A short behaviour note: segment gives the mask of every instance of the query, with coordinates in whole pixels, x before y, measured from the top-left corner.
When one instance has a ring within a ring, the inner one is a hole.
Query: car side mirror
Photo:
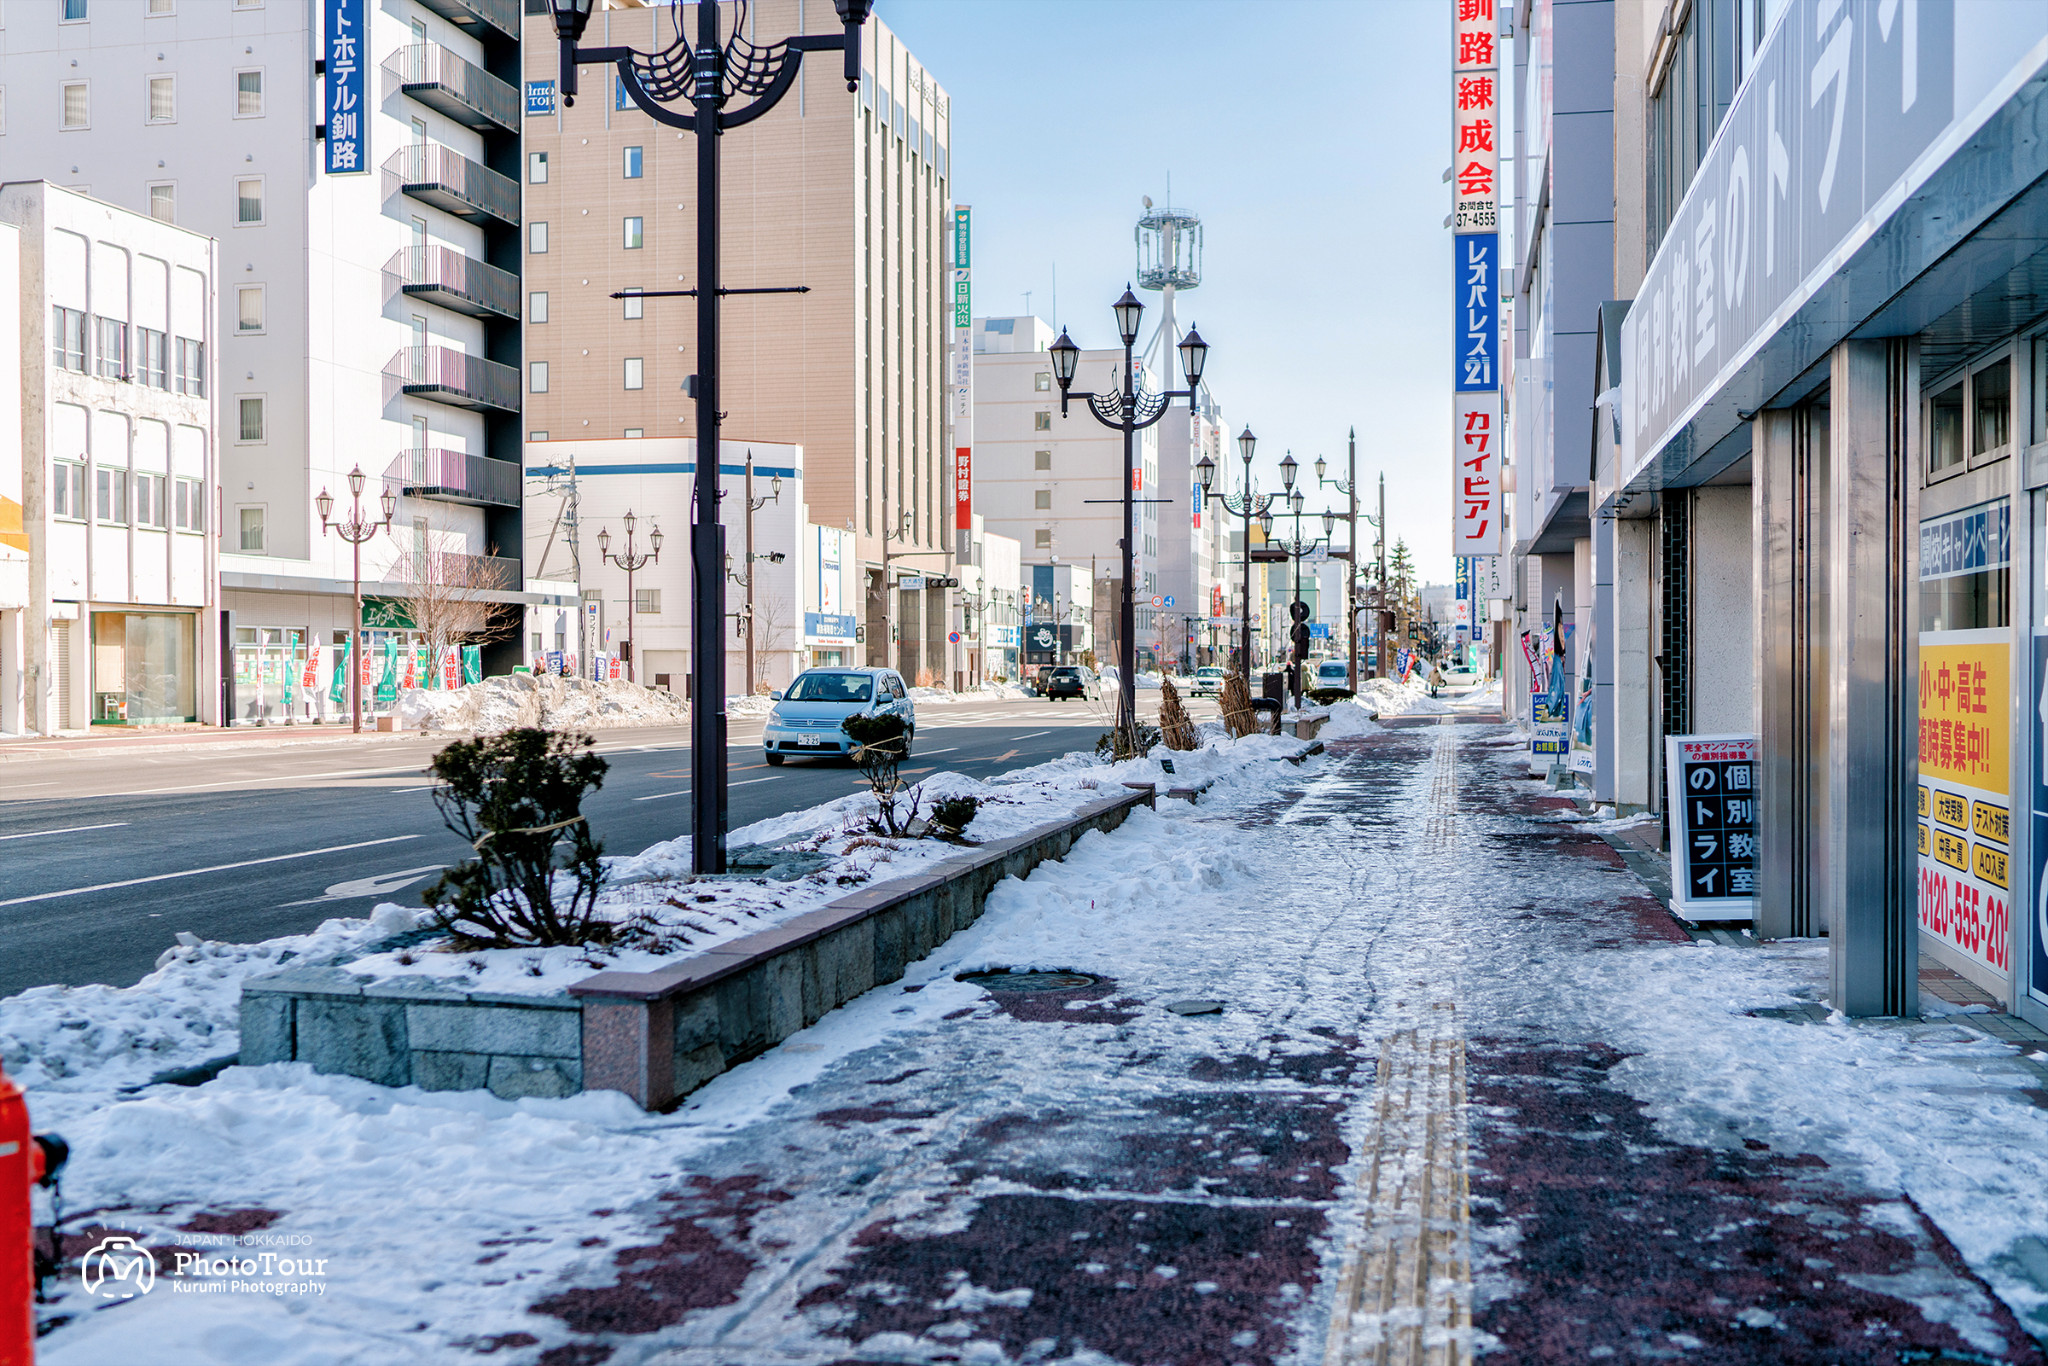
[[[783,700],[784,694],[782,690],[772,690],[770,696],[772,701],[778,702]]]

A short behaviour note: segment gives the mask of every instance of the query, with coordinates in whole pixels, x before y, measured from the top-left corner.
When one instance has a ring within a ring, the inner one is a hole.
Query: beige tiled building
[[[728,297],[724,308],[721,389],[726,445],[752,440],[802,446],[812,521],[855,530],[861,568],[864,659],[918,673],[943,671],[950,607],[942,590],[897,591],[901,573],[947,574],[951,500],[942,384],[950,327],[945,249],[949,212],[948,97],[882,22],[871,18],[863,33],[863,90],[847,92],[837,54],[807,58],[798,84],[772,113],[727,135],[722,145],[724,286],[808,286],[809,294]],[[554,96],[558,54],[546,15],[529,14],[526,53],[525,277],[528,440],[695,436],[692,403],[684,387],[696,364],[694,299],[613,300],[619,290],[677,290],[694,286],[697,213],[694,135],[656,124],[620,93],[615,70],[585,67],[576,106],[563,110]],[[839,32],[831,0],[758,0],[746,8],[746,39],[766,46],[796,32]],[[584,45],[664,46],[673,34],[669,8],[614,3],[593,15]],[[676,556],[674,594],[687,602],[687,557]]]

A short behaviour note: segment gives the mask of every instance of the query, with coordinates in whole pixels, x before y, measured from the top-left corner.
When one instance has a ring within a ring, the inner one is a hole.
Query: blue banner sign
[[[555,110],[555,82],[551,80],[530,80],[525,83],[525,114],[530,117],[552,114]]]
[[[368,122],[367,117],[365,61],[365,0],[325,0],[326,170],[328,174],[364,173],[369,170]]]
[[[804,630],[807,637],[853,638],[856,633],[856,617],[852,615],[825,614],[806,612]]]
[[[2000,498],[1943,518],[1922,522],[1920,534],[1920,580],[1925,581],[1971,574],[2006,567],[2010,562],[2010,500]]]
[[[1468,234],[1455,237],[1455,389],[1460,392],[1488,391],[1499,387],[1498,234]]]

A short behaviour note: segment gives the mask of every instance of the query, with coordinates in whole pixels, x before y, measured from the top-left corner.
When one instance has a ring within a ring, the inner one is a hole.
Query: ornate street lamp
[[[1243,518],[1243,552],[1242,647],[1240,657],[1240,671],[1249,687],[1253,649],[1253,633],[1251,621],[1252,591],[1250,525],[1254,517],[1259,518],[1263,533],[1270,535],[1271,515],[1269,509],[1274,495],[1255,493],[1250,474],[1257,439],[1247,423],[1237,440],[1243,467],[1243,486],[1240,495],[1217,492],[1214,487],[1215,464],[1205,455],[1197,467],[1200,476],[1202,497],[1220,501],[1227,511]]]
[[[637,650],[634,617],[637,603],[633,581],[635,571],[658,561],[660,550],[664,537],[657,524],[651,529],[648,552],[636,554],[634,548],[636,517],[629,509],[622,519],[626,537],[622,554],[614,556],[609,549],[611,537],[608,529],[600,529],[597,538],[603,560],[626,570],[628,583],[627,604],[628,625],[625,655],[628,681],[636,681]]]
[[[1149,394],[1136,385],[1133,352],[1144,306],[1128,286],[1122,297],[1112,305],[1124,353],[1121,388],[1105,393],[1071,390],[1081,351],[1064,329],[1048,350],[1061,394],[1061,415],[1066,416],[1070,399],[1086,399],[1091,413],[1101,425],[1122,431],[1124,464],[1121,500],[1123,517],[1122,559],[1123,587],[1120,614],[1118,727],[1135,736],[1135,502],[1168,502],[1164,499],[1134,499],[1134,434],[1161,421],[1174,399],[1187,399],[1191,410],[1196,402],[1209,349],[1194,327],[1177,346],[1188,387]]]
[[[1325,479],[1326,461],[1319,455],[1315,463],[1318,486],[1331,486],[1345,494],[1349,501],[1347,515],[1349,568],[1347,572],[1344,599],[1348,630],[1347,677],[1349,688],[1356,693],[1359,684],[1357,604],[1354,599],[1356,582],[1360,572],[1357,556],[1358,490],[1356,471],[1356,427],[1350,430],[1347,443],[1348,453],[1347,478],[1339,480]]]
[[[379,501],[383,517],[381,522],[366,520],[361,505],[361,494],[366,482],[358,464],[347,477],[352,497],[352,508],[347,522],[330,522],[334,500],[324,487],[316,497],[316,506],[321,518],[323,536],[331,529],[351,545],[354,614],[346,667],[350,670],[352,731],[360,734],[362,715],[361,683],[364,653],[360,548],[381,529],[389,531],[395,512],[397,495],[387,486],[382,490]]]
[[[565,107],[574,104],[579,63],[615,66],[623,93],[655,122],[696,134],[697,277],[694,290],[644,292],[649,295],[688,295],[696,298],[696,482],[691,535],[693,606],[691,625],[691,782],[693,866],[697,873],[724,872],[728,797],[724,673],[724,585],[719,532],[719,318],[721,298],[727,294],[802,292],[807,285],[727,290],[720,282],[720,135],[767,114],[795,85],[806,53],[842,51],[847,91],[858,91],[861,77],[860,36],[873,0],[833,0],[843,31],[835,35],[800,34],[760,47],[738,30],[722,39],[718,0],[697,0],[697,42],[686,38],[682,0],[677,0],[673,42],[658,52],[644,52],[621,46],[578,48],[590,18],[594,0],[548,0],[560,45],[560,89]]]

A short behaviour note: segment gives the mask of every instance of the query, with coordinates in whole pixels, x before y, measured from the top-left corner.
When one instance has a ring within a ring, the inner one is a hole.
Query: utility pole
[[[754,549],[754,515],[770,503],[779,503],[780,474],[771,475],[771,495],[757,501],[753,495],[754,462],[750,446],[746,453],[744,469],[744,497],[746,506],[745,537],[746,572],[742,581],[746,595],[743,611],[745,645],[746,691],[750,696],[758,685],[756,657],[753,565],[757,558]]]
[[[1343,595],[1348,626],[1347,687],[1356,694],[1360,682],[1357,619],[1354,591],[1358,573],[1356,528],[1358,519],[1356,464],[1356,435],[1354,426],[1349,430],[1347,491],[1349,500],[1348,523],[1348,541],[1351,557],[1345,573],[1346,591]]]
[[[1388,612],[1386,604],[1387,583],[1384,472],[1379,477],[1379,494],[1378,498],[1379,516],[1376,524],[1378,557],[1378,591],[1376,612],[1379,641],[1379,659],[1375,676],[1384,676],[1388,661]]]

